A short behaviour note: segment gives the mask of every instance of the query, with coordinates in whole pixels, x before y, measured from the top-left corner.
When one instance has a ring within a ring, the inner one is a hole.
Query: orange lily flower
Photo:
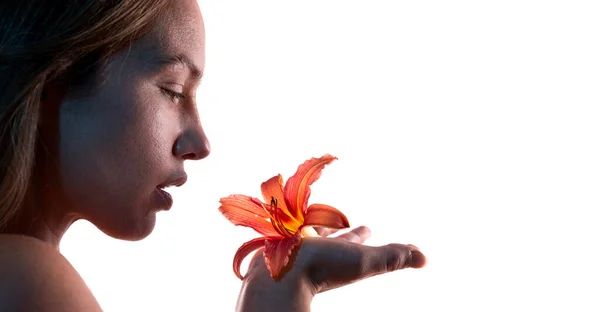
[[[248,254],[261,247],[265,247],[264,252],[266,264],[273,278],[278,277],[282,269],[288,264],[291,253],[301,242],[302,237],[313,236],[318,236],[312,226],[340,229],[349,227],[349,223],[345,215],[338,210],[330,206],[322,204],[312,204],[308,207],[308,199],[310,195],[310,185],[320,177],[322,169],[337,158],[328,154],[320,158],[313,158],[300,165],[294,175],[287,180],[284,187],[282,176],[278,174],[260,185],[265,203],[255,198],[239,194],[221,198],[219,211],[233,224],[252,228],[264,236],[244,243],[235,254],[233,264],[234,274],[243,280],[240,270],[241,263]]]

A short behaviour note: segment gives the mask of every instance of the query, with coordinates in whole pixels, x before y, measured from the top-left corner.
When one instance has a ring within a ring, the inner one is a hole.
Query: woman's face
[[[155,23],[151,32],[117,55],[112,56],[106,69],[108,81],[90,96],[80,97],[67,93],[60,105],[57,156],[58,169],[51,187],[52,195],[46,194],[55,210],[63,215],[80,217],[89,220],[108,235],[122,239],[135,240],[145,238],[154,228],[156,212],[169,209],[172,203],[169,195],[161,190],[165,186],[185,183],[184,160],[202,159],[210,153],[209,144],[200,123],[196,103],[196,92],[205,62],[205,35],[202,17],[196,0],[179,0]]]

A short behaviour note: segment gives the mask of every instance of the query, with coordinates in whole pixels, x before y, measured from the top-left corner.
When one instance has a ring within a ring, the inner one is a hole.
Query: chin
[[[156,212],[151,212],[144,217],[131,220],[121,220],[121,222],[111,222],[111,224],[100,225],[96,225],[96,227],[107,235],[116,239],[131,241],[139,241],[149,236],[154,229],[156,221]]]

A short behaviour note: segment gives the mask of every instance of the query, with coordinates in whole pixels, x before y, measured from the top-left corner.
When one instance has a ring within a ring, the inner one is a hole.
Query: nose
[[[181,133],[177,139],[173,147],[173,155],[184,160],[199,160],[207,157],[210,153],[210,145],[207,137],[201,125],[197,124],[196,126]]]

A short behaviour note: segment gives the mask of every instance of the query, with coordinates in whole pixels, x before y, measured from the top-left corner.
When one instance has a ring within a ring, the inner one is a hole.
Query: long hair
[[[0,5],[0,233],[6,227],[22,206],[33,178],[36,150],[38,146],[38,129],[42,91],[45,84],[58,79],[72,85],[96,73],[99,66],[103,66],[108,57],[126,47],[149,30],[152,23],[172,0],[64,0],[60,1],[36,0],[1,0]]]

